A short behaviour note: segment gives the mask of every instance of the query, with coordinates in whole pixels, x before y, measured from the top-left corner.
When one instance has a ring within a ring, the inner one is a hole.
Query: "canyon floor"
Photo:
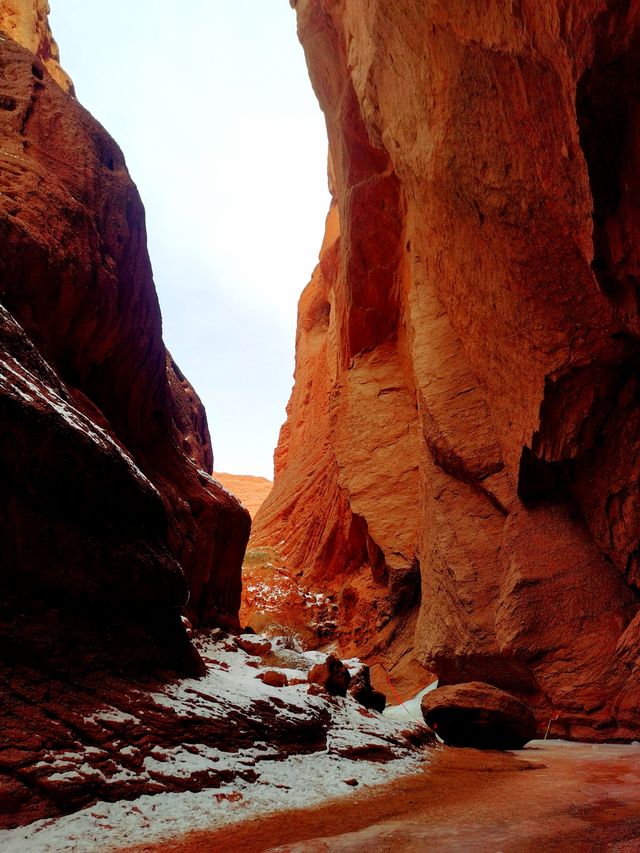
[[[121,848],[132,853],[200,853],[231,849],[236,853],[325,853],[337,851],[471,851],[532,853],[536,851],[632,851],[640,850],[640,745],[596,745],[536,740],[521,751],[510,753],[483,752],[442,747],[435,750],[432,761],[419,772],[349,797],[331,800],[318,807],[274,813],[214,832],[195,832],[166,844]]]

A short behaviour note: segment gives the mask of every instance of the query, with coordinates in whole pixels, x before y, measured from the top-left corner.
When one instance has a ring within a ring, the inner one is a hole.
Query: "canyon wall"
[[[542,724],[557,715],[551,733],[577,738],[635,738],[640,734],[639,495],[640,454],[639,313],[640,94],[636,83],[640,56],[640,3],[633,0],[297,0],[298,31],[328,130],[334,197],[318,267],[300,300],[295,384],[277,449],[274,490],[257,515],[252,542],[279,547],[288,566],[338,592],[348,634],[367,650],[384,629],[386,643],[404,631],[404,645],[445,684],[482,679],[531,701]],[[385,616],[372,626],[372,611]]]
[[[0,411],[0,590],[4,619],[12,623],[39,601],[65,609],[70,620],[85,620],[89,638],[95,613],[113,612],[133,626],[144,625],[175,665],[181,649],[188,667],[194,662],[179,616],[184,611],[196,622],[237,625],[241,561],[249,530],[249,514],[212,478],[213,458],[204,407],[163,345],[160,313],[147,250],[143,207],[118,146],[74,98],[65,75],[57,74],[57,52],[46,21],[47,2],[6,0],[0,4],[0,27],[13,37],[0,39]]]
[[[5,33],[14,41],[25,47],[41,59],[49,73],[63,89],[74,92],[72,81],[61,66],[58,47],[50,29],[48,17],[50,9],[48,0],[0,0],[0,32]]]

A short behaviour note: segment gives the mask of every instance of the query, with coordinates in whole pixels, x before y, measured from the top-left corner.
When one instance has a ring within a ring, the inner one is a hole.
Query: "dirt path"
[[[392,784],[333,801],[316,808],[282,812],[206,833],[198,832],[161,844],[139,846],[134,850],[168,853],[262,853],[276,850],[280,853],[331,853],[335,851],[412,851],[492,851],[621,851],[640,851],[640,747],[537,743],[516,754],[482,753],[472,750],[439,749],[424,772],[398,780]]]

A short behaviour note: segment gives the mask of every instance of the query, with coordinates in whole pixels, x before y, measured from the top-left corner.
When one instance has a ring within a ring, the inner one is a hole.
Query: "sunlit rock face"
[[[343,592],[356,585],[352,637],[385,597],[393,625],[415,598],[420,600],[414,654],[446,684],[479,680],[516,693],[533,705],[541,722],[558,713],[551,732],[578,738],[632,738],[640,731],[639,522],[640,422],[638,274],[640,205],[639,132],[640,3],[597,0],[522,0],[509,4],[477,0],[298,0],[295,11],[312,81],[327,122],[335,195],[319,265],[300,301],[295,384],[276,455],[275,489],[257,516],[255,543],[280,545],[290,564]]]
[[[0,31],[41,58],[50,74],[63,89],[73,92],[73,84],[66,72],[61,68],[58,47],[52,35],[48,20],[49,8],[48,0],[0,0]]]
[[[240,594],[240,566],[249,529],[249,514],[211,478],[213,458],[204,410],[197,396],[167,352],[162,340],[160,315],[147,250],[143,208],[118,147],[97,122],[52,79],[40,58],[4,36],[0,42],[0,429],[0,589],[4,618],[12,621],[14,641],[19,637],[20,614],[36,600],[80,612],[90,631],[91,611],[113,612],[130,625],[144,625],[165,649],[167,636],[177,638],[163,660],[175,666],[195,664],[178,617],[182,607],[196,622],[236,625]]]

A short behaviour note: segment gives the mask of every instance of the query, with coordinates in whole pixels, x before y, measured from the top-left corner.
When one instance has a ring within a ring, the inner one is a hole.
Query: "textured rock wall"
[[[444,684],[481,679],[527,697],[543,721],[559,711],[555,732],[577,738],[637,737],[640,724],[640,664],[638,476],[640,447],[638,241],[640,3],[629,0],[520,0],[508,4],[489,0],[297,0],[298,25],[313,84],[325,115],[335,176],[335,198],[319,266],[300,303],[295,385],[276,455],[275,489],[257,517],[254,541],[282,545],[289,562],[347,588],[353,576],[365,571],[395,612],[419,592],[414,567],[421,566],[421,599],[414,651]],[[358,622],[367,620],[369,600],[364,594],[358,602]]]
[[[240,595],[240,566],[249,529],[248,513],[211,478],[213,459],[204,410],[198,398],[165,349],[161,334],[161,319],[147,251],[143,208],[117,145],[68,92],[55,83],[38,56],[5,37],[0,42],[0,416],[2,478],[0,484],[0,590],[10,618],[37,599],[79,609],[116,609],[135,623],[148,623],[156,636],[176,634],[181,607],[196,621],[236,624]],[[46,3],[34,6],[41,36],[37,50],[47,53]],[[6,27],[8,13],[29,5],[5,3],[2,8]],[[29,20],[17,16],[17,32],[30,34]]]
[[[73,91],[73,85],[69,77],[61,67],[58,47],[52,35],[48,20],[50,8],[48,0],[0,0],[0,32],[6,33],[11,39],[25,47],[41,59],[52,77],[64,90]]]

